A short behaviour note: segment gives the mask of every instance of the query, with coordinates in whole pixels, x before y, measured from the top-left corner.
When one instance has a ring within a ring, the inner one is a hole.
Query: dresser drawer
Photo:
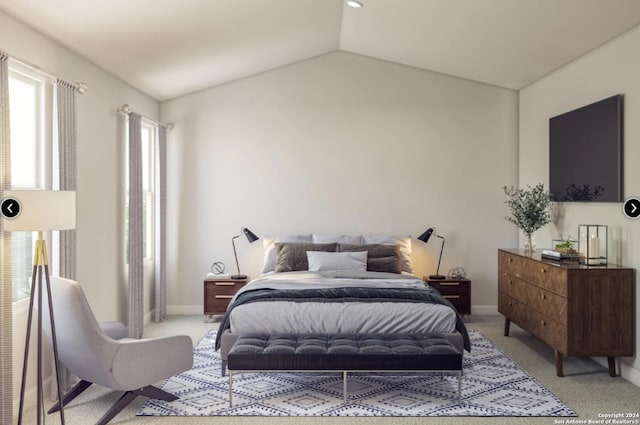
[[[522,324],[529,332],[543,341],[555,349],[565,354],[568,354],[568,348],[567,327],[549,317],[535,311],[529,311],[526,317],[525,323]]]
[[[564,325],[567,325],[567,299],[547,290],[531,285],[526,286],[525,299],[525,304],[542,314]]]
[[[549,345],[562,352],[567,353],[567,328],[560,323],[540,313],[533,310],[527,305],[514,299],[503,293],[499,293],[498,302],[498,311],[511,321],[523,329],[529,332]]]
[[[498,288],[499,292],[505,293],[507,295],[522,302],[526,301],[526,297],[527,287],[531,285],[521,279],[509,274],[502,272],[498,272]]]
[[[502,292],[498,292],[498,309],[499,313],[503,315],[510,320],[518,324],[521,324],[523,320],[523,313],[527,307],[513,298]]]
[[[524,257],[503,251],[498,251],[498,271],[527,281],[562,296],[567,296],[567,270],[549,264],[537,261],[532,261]]]

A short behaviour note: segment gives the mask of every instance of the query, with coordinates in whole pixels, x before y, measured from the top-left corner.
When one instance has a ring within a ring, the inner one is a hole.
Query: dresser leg
[[[564,376],[563,369],[563,355],[559,351],[555,351],[555,355],[556,373],[558,377],[562,377]]]
[[[504,336],[509,336],[510,330],[510,321],[509,319],[505,317],[504,330]]]
[[[617,376],[616,372],[615,357],[607,357],[608,360],[609,374],[611,377],[615,377]]]

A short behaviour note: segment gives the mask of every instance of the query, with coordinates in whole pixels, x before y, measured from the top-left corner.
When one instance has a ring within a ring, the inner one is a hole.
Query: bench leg
[[[462,375],[462,371],[458,371],[458,405],[462,404],[461,403],[461,385]]]
[[[347,402],[347,370],[343,371],[343,401],[345,405]]]
[[[228,372],[229,378],[229,404],[231,408],[232,406],[232,377],[233,373],[230,369]]]

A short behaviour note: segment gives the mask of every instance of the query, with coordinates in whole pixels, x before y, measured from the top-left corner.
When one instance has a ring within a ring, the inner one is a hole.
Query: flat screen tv
[[[549,188],[552,199],[561,202],[623,202],[623,99],[622,95],[616,95],[551,118],[549,122],[549,153],[550,163]]]

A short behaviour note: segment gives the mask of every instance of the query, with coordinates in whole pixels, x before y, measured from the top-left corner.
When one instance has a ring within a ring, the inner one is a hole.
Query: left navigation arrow
[[[0,212],[4,218],[10,219],[17,217],[20,213],[20,208],[21,210],[20,204],[18,200],[14,198],[7,198],[2,201],[0,208]]]

